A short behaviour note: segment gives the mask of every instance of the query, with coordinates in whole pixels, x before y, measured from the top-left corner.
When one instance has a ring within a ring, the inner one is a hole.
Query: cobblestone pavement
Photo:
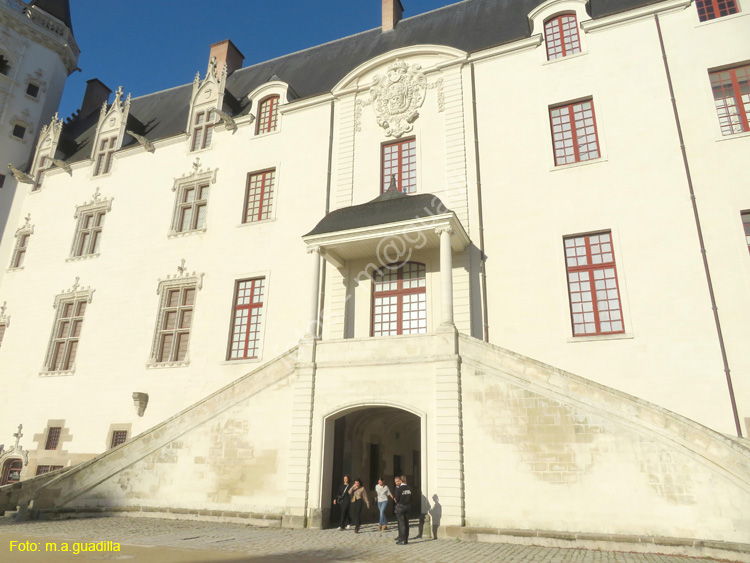
[[[547,563],[710,563],[712,559],[667,555],[612,552],[445,540],[412,539],[407,546],[395,546],[395,530],[380,532],[375,525],[364,526],[359,535],[352,531],[269,529],[237,524],[184,520],[124,517],[106,517],[46,522],[29,522],[17,523],[7,517],[0,517],[0,562],[49,562],[103,560],[124,560],[160,563],[173,562],[202,562],[225,561],[236,563],[259,561],[321,563],[325,561],[389,563],[404,562],[447,563],[462,562]],[[80,542],[85,540],[98,542],[108,540],[122,544],[121,553],[87,553],[63,555],[44,552],[46,542]],[[40,551],[33,553],[10,552],[10,540],[29,540],[40,544]],[[416,526],[412,526],[411,535],[416,534]]]

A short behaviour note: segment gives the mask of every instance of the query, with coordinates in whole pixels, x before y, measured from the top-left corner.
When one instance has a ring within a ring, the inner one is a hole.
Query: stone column
[[[320,282],[321,256],[325,251],[318,246],[312,246],[307,249],[308,253],[312,254],[312,279],[307,327],[305,336],[308,338],[316,338],[318,333],[318,302],[320,290]]]
[[[441,285],[441,325],[446,326],[454,326],[453,307],[453,285],[452,262],[452,251],[450,238],[454,231],[449,227],[440,227],[435,230],[440,237],[440,263]]]

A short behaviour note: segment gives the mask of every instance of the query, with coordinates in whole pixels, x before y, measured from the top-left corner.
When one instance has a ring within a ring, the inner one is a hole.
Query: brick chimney
[[[402,19],[403,7],[400,0],[382,0],[382,31],[385,32],[393,29],[397,23]]]
[[[217,60],[216,70],[220,73],[226,62],[228,74],[242,67],[244,56],[230,40],[227,39],[210,46],[209,62],[214,55]]]
[[[84,119],[94,111],[100,109],[104,102],[107,102],[112,91],[103,83],[98,79],[94,78],[87,81],[87,85],[82,102],[79,116]]]

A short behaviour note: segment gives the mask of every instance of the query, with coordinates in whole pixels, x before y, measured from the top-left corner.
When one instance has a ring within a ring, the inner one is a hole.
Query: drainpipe
[[[654,17],[666,74],[682,155],[698,237],[707,284],[721,352],[736,429],[738,437],[742,437],[741,427],[736,404],[726,351],[711,277],[708,262],[691,174],[678,111],[667,57],[659,20],[658,13],[654,13]]]
[[[334,137],[334,129],[335,101],[331,100],[329,131],[329,139],[327,173],[326,200],[325,215],[328,215],[330,211],[330,203],[332,176],[332,153]],[[318,322],[318,328],[316,334],[317,338],[322,338],[322,324],[325,302],[326,276],[327,263],[324,259],[322,267],[322,276],[320,284],[320,288]]]
[[[476,187],[478,207],[479,248],[480,252],[480,278],[482,305],[483,329],[483,340],[489,343],[489,334],[487,292],[486,259],[484,237],[483,211],[481,181],[478,122],[474,63],[470,64],[471,77],[474,138],[475,165],[476,175]]]

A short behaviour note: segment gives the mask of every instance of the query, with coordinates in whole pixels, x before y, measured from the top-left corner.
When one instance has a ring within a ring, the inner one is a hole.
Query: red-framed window
[[[736,0],[696,0],[696,6],[698,11],[699,19],[701,22],[732,14],[739,12],[739,8],[737,4]]]
[[[127,440],[127,434],[128,434],[127,430],[115,430],[112,435],[111,448],[115,448],[123,443]]]
[[[41,187],[43,180],[44,176],[44,172],[48,169],[48,165],[49,159],[46,155],[40,158],[36,174],[34,178],[34,183],[32,187],[32,191],[38,191]]]
[[[174,218],[173,229],[176,232],[185,232],[204,229],[206,224],[207,208],[207,201],[210,191],[209,182],[199,183],[186,184],[179,187],[177,205]]]
[[[157,363],[166,363],[186,360],[193,315],[196,293],[196,286],[191,284],[186,286],[169,288],[164,292],[157,326],[156,347],[154,356]]]
[[[279,96],[270,96],[262,101],[259,105],[256,134],[262,134],[276,131],[278,124],[278,116]]]
[[[72,256],[77,257],[90,255],[98,253],[100,244],[101,236],[106,209],[101,209],[88,212],[82,213],[79,219],[76,230],[73,247]]]
[[[257,358],[259,354],[263,308],[265,293],[265,278],[259,278],[237,281],[233,311],[233,319],[229,355],[228,360]]]
[[[580,336],[611,334],[624,332],[624,328],[611,233],[603,232],[589,235],[566,237],[564,241],[573,335]]]
[[[23,466],[23,461],[20,459],[10,459],[5,462],[2,469],[2,475],[0,481],[0,486],[15,483],[20,481],[20,476]]]
[[[194,151],[206,148],[210,146],[213,132],[214,122],[213,124],[214,118],[213,111],[209,110],[196,113],[193,127],[192,136],[191,151]]]
[[[552,18],[545,23],[545,39],[548,60],[552,60],[565,57],[580,52],[581,50],[576,14],[564,14]]]
[[[743,66],[717,71],[709,72],[716,107],[723,136],[750,131],[749,119],[750,111],[750,65]]]
[[[56,320],[48,358],[47,371],[69,371],[74,369],[76,356],[82,327],[83,319],[87,304],[87,298],[81,299],[72,299],[58,303],[58,316]]]
[[[31,234],[30,232],[20,232],[17,236],[16,245],[14,249],[10,267],[13,268],[18,268],[22,267],[28,247]]]
[[[741,213],[746,242],[748,246],[748,250],[750,251],[750,211],[745,211]]]
[[[45,450],[56,450],[59,444],[59,440],[61,432],[61,427],[49,427],[47,439],[45,445]]]
[[[401,266],[385,266],[377,272],[373,280],[372,331],[372,336],[379,336],[426,333],[427,329],[426,308],[426,269],[424,264],[413,262],[408,262]]]
[[[402,193],[414,193],[416,190],[416,139],[413,138],[392,143],[382,145],[382,192],[385,192],[390,186],[392,180],[395,176],[396,186]]]
[[[36,476],[48,473],[56,470],[61,469],[64,467],[61,465],[38,465],[36,471]]]
[[[107,174],[111,169],[112,160],[115,149],[116,135],[105,139],[102,139],[96,155],[94,176],[97,176],[101,174]]]
[[[271,218],[274,191],[275,177],[275,169],[271,169],[266,171],[248,174],[248,178],[245,201],[245,210],[243,223],[255,222]]]
[[[591,99],[550,108],[550,118],[556,166],[599,158],[600,153],[593,102]]]

